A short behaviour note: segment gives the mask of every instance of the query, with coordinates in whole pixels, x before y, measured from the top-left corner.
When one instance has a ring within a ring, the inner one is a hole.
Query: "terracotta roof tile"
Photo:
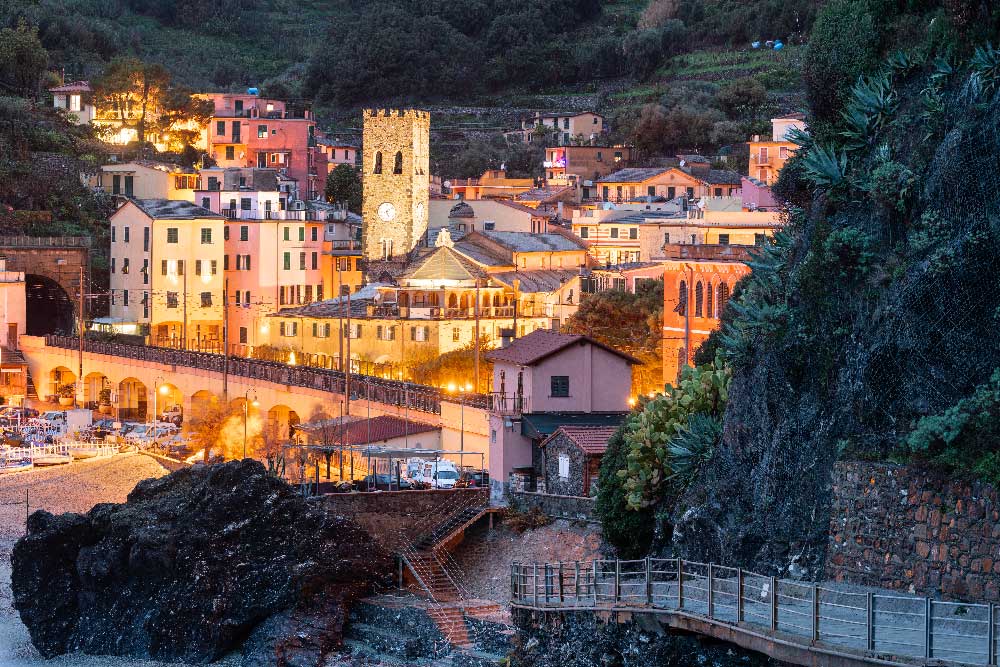
[[[633,364],[639,364],[638,360],[631,356],[586,336],[579,334],[564,334],[545,329],[538,329],[511,342],[509,346],[488,352],[486,358],[495,362],[505,362],[523,366],[530,366],[576,343],[585,342],[598,346],[620,357]]]
[[[566,425],[560,427],[539,446],[543,447],[562,432],[586,454],[602,454],[606,451],[609,440],[619,427],[605,426]]]
[[[440,430],[439,426],[405,419],[390,415],[385,415],[368,419],[361,419],[345,423],[342,427],[334,424],[328,427],[328,435],[332,438],[332,442],[323,444],[340,444],[350,446],[376,444],[392,439]],[[307,430],[322,433],[321,426],[315,429],[309,429],[309,425],[302,425]]]

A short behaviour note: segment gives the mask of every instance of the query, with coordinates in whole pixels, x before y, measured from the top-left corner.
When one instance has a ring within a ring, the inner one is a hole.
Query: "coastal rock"
[[[391,571],[390,557],[354,522],[329,514],[322,503],[305,500],[290,486],[267,473],[263,465],[249,460],[182,470],[165,477],[139,482],[124,504],[99,504],[86,514],[53,515],[40,510],[29,517],[27,535],[16,544],[12,557],[14,604],[39,651],[47,658],[73,651],[174,661],[210,662],[242,647],[244,665],[318,666],[326,654],[339,645],[348,603],[368,591],[373,581]]]

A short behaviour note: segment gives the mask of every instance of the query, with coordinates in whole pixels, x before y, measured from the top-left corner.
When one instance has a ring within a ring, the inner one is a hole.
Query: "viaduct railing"
[[[345,392],[345,373],[335,370],[304,366],[292,366],[284,363],[230,356],[227,370],[233,377],[248,378],[289,386],[301,387],[341,394]],[[351,400],[367,400],[425,413],[440,414],[443,391],[434,387],[364,375],[351,374]],[[220,354],[180,350],[169,348],[90,340],[84,339],[84,352],[176,366],[195,368],[222,373],[226,359]],[[46,346],[74,350],[79,349],[79,337],[46,335]],[[465,405],[486,406],[486,396],[466,396]]]
[[[0,248],[56,248],[75,247],[88,248],[92,245],[90,237],[63,236],[57,237],[4,236],[0,236]]]
[[[998,622],[997,605],[947,602],[921,597],[846,590],[817,584],[783,580],[733,568],[676,559],[648,559],[630,561],[600,560],[585,562],[533,564],[512,563],[511,572],[512,605],[516,607],[547,610],[631,611],[685,616],[697,620],[709,620],[734,632],[779,637],[812,652],[820,647],[841,649],[878,664],[897,662],[913,664],[914,658],[977,665],[997,665],[998,646],[997,629]]]

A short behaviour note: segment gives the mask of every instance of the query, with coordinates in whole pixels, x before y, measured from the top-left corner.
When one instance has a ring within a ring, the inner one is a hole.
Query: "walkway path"
[[[997,665],[998,605],[945,602],[901,594],[851,591],[819,584],[781,580],[727,567],[672,559],[648,559],[637,561],[600,561],[527,565],[514,563],[511,574],[512,598],[514,608],[608,611],[631,611],[676,616],[709,623],[694,623],[693,630],[721,638],[735,634],[764,636],[798,648],[801,655],[834,649],[854,657],[844,664],[869,664],[914,663],[913,659],[957,662],[978,665]],[[814,661],[790,659],[787,650],[782,650],[783,659],[809,665]],[[767,653],[765,642],[753,642]]]

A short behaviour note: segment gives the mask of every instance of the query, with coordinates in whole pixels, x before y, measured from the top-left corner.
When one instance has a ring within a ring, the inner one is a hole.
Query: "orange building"
[[[749,143],[749,176],[769,185],[774,183],[785,163],[797,151],[798,145],[788,139],[788,133],[794,129],[806,131],[806,125],[803,114],[798,113],[772,119],[772,134],[769,141],[765,137],[755,136]]]
[[[496,198],[505,198],[510,199],[531,190],[537,185],[534,179],[528,178],[508,178],[504,170],[486,170],[480,178],[456,179],[446,183],[446,187],[450,189],[450,198],[464,200]]]
[[[665,384],[676,384],[682,367],[686,365],[692,365],[695,353],[700,346],[719,325],[719,319],[737,282],[751,271],[733,252],[736,247],[728,247],[725,254],[733,259],[674,260],[665,262],[664,283],[663,344],[663,380]],[[709,246],[699,246],[703,250]]]

